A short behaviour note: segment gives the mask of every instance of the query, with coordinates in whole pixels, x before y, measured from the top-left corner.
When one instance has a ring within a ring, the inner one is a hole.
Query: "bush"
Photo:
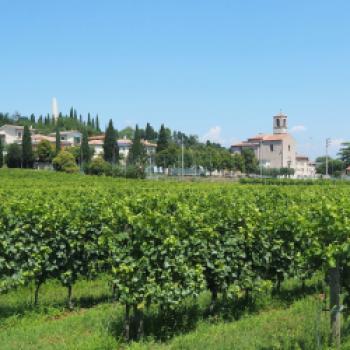
[[[54,169],[58,171],[62,171],[68,173],[75,173],[79,171],[79,169],[76,163],[73,155],[69,152],[62,150],[53,160],[53,165]]]
[[[133,165],[131,165],[126,167],[126,171],[123,173],[125,174],[127,178],[142,179],[144,179],[146,176],[144,168],[139,166]]]
[[[111,164],[110,164],[103,159],[99,157],[94,159],[89,163],[85,165],[84,170],[85,173],[91,175],[112,175],[112,169]]]
[[[22,155],[21,148],[18,144],[10,144],[7,149],[6,162],[7,167],[10,168],[21,168],[22,159]]]

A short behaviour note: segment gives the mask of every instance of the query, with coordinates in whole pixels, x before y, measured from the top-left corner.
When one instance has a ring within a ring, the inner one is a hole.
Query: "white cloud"
[[[297,125],[291,128],[291,132],[294,133],[304,132],[308,129],[303,125]]]
[[[208,132],[201,137],[202,141],[204,142],[208,140],[212,142],[219,143],[225,143],[225,141],[226,140],[222,139],[221,131],[222,133],[222,128],[219,126],[215,126],[211,128],[210,128]]]

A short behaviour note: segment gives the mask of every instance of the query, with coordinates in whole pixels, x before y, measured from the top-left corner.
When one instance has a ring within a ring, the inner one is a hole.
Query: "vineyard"
[[[350,281],[350,186],[336,184],[305,186],[271,186],[260,184],[224,184],[161,182],[122,180],[20,171],[3,171],[0,174],[0,291],[4,296],[13,290],[33,284],[33,303],[40,306],[40,292],[44,285],[55,281],[66,288],[67,309],[74,309],[74,286],[82,280],[92,281],[102,274],[109,284],[113,301],[123,306],[124,322],[121,336],[126,340],[144,338],[145,314],[152,307],[162,311],[179,309],[184,302],[198,298],[205,292],[210,295],[210,313],[214,313],[218,302],[235,300],[244,305],[252,305],[258,293],[279,292],[284,281],[292,279],[300,281],[301,287],[317,273],[323,275],[325,281],[330,287],[330,305],[327,305],[329,287],[322,286],[323,299],[333,318],[333,336],[337,338],[340,304],[349,305]]]

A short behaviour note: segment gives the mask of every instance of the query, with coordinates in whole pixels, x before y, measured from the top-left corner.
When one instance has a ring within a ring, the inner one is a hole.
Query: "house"
[[[80,131],[74,130],[70,130],[72,131],[60,131],[61,145],[64,147],[80,146],[81,142],[82,135]],[[50,136],[55,137],[56,133],[51,133]]]
[[[103,155],[103,151],[104,135],[96,135],[98,136],[89,137],[89,143],[90,147],[94,149],[94,157],[102,156]],[[125,137],[122,139],[118,139],[117,142],[119,150],[119,154],[122,160],[122,161],[126,159],[127,159],[130,150],[132,146],[132,140],[128,139]],[[141,141],[145,147],[147,155],[150,156],[154,155],[156,151],[156,144],[150,142],[146,140],[141,140]]]
[[[302,179],[311,178],[315,178],[316,176],[316,165],[310,161],[309,157],[300,155],[296,155],[296,163],[295,172],[293,177],[296,178]]]
[[[244,149],[252,149],[254,152],[256,157],[261,165],[266,168],[296,168],[296,143],[292,135],[288,134],[288,127],[287,123],[288,117],[281,113],[273,117],[273,134],[260,134],[240,143],[235,144],[231,146],[231,152],[241,154]]]
[[[4,146],[15,143],[20,144],[21,144],[23,135],[24,127],[24,126],[11,125],[7,124],[0,127],[0,140]],[[33,135],[35,130],[34,129],[30,129],[31,134]]]

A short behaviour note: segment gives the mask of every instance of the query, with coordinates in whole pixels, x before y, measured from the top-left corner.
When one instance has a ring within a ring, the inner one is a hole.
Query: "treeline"
[[[153,305],[163,309],[175,309],[188,297],[197,298],[202,291],[210,290],[213,307],[219,298],[237,300],[249,304],[257,293],[273,289],[278,291],[282,282],[288,278],[297,278],[303,282],[317,271],[337,270],[341,278],[345,304],[349,306],[349,236],[350,202],[347,188],[309,187],[307,192],[298,188],[236,187],[202,187],[170,186],[149,190],[136,183],[133,188],[110,187],[108,192],[81,185],[72,190],[71,183],[61,181],[59,190],[50,190],[50,182],[42,191],[31,186],[30,191],[2,191],[0,206],[0,286],[3,291],[33,281],[35,285],[35,303],[39,302],[39,289],[48,279],[58,279],[67,289],[68,304],[71,309],[74,283],[80,278],[91,279],[102,271],[108,274],[114,287],[114,296],[125,308],[124,337],[143,337],[143,311]]]

